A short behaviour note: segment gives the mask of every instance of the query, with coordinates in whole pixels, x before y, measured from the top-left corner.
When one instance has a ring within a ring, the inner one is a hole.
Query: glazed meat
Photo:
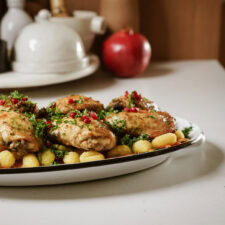
[[[152,138],[156,137],[163,134],[170,132],[175,132],[175,126],[173,118],[167,113],[165,112],[156,112],[140,111],[135,113],[131,112],[124,112],[116,113],[118,114],[113,113],[106,117],[106,120],[114,130],[117,129],[121,130],[122,132],[131,134],[137,136],[144,134],[148,134]]]
[[[105,124],[99,121],[90,119],[90,123],[88,124],[84,123],[80,117],[75,119],[68,117],[64,117],[61,123],[57,125],[55,129],[51,129],[49,132],[50,137],[54,139],[60,143],[82,149],[86,150],[90,150],[101,151],[112,149],[116,144],[116,137],[109,129]]]
[[[0,95],[0,111],[11,111],[11,110],[20,112],[22,113],[29,112],[37,114],[38,110],[37,105],[29,100],[28,97],[24,96],[24,95],[19,93],[18,91],[13,91],[15,92],[10,93],[10,95]]]
[[[137,94],[132,97],[132,93],[129,98],[128,95],[117,97],[119,98],[114,98],[109,104],[107,107],[108,108],[114,108],[112,109],[121,111],[125,109],[123,108],[135,107],[141,110],[147,110],[149,111],[154,110],[158,110],[158,108],[156,104],[152,101],[149,100],[145,98],[140,95]],[[133,92],[136,93],[138,92]]]
[[[24,155],[29,152],[35,152],[39,151],[41,146],[40,142],[34,135],[34,130],[32,124],[23,114],[17,112],[9,111],[11,112],[0,111],[0,151],[1,151],[5,149],[9,149],[13,152],[17,159],[22,157]]]
[[[96,111],[100,111],[103,109],[103,105],[98,101],[94,100],[90,97],[83,96],[79,95],[73,95],[71,96],[62,98],[57,100],[55,105],[60,112],[65,114],[71,111],[76,110],[84,110],[84,109]]]

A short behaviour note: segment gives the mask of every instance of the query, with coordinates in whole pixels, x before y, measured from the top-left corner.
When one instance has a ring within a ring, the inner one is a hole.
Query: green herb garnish
[[[132,96],[133,92],[131,93],[129,93],[128,96],[128,104],[129,108],[131,108],[135,106],[135,104],[133,102]]]
[[[109,107],[105,110],[101,110],[101,111],[97,113],[98,119],[98,120],[102,120],[103,118],[103,120],[109,115],[113,113],[116,113],[114,114],[121,112],[119,110],[115,110],[111,107]]]
[[[126,120],[121,120],[115,119],[111,125],[111,123],[107,123],[112,129],[116,134],[118,134],[123,133],[123,132],[126,127]]]
[[[26,96],[25,96],[21,93],[20,93],[16,90],[10,93],[11,98],[15,98],[20,100],[25,97],[29,98]]]
[[[82,104],[83,102],[83,97],[79,97],[81,98],[78,100],[73,101],[78,104]]]
[[[46,124],[46,119],[37,119],[35,115],[36,114],[26,112],[25,114],[28,119],[32,124],[35,132],[35,136],[37,137],[41,137],[42,138],[46,136],[45,133],[46,135],[46,129],[48,126],[48,124]]]
[[[147,134],[143,134],[138,137],[135,137],[128,134],[124,135],[119,141],[119,143],[122,145],[129,145],[127,146],[132,147],[132,145],[136,142],[140,140],[148,140],[148,141],[150,140],[150,136]]]
[[[191,126],[189,127],[187,127],[182,130],[183,134],[184,134],[185,138],[189,138],[190,132],[192,131],[193,127]]]

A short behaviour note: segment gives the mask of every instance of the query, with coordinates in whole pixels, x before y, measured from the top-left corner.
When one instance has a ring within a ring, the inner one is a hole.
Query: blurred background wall
[[[140,16],[139,21],[140,32],[146,35],[150,41],[153,49],[153,60],[168,60],[191,59],[210,59],[214,58],[219,59],[225,66],[225,8],[224,1],[220,0],[139,0],[139,12]],[[71,12],[76,9],[80,9],[93,10],[99,13],[101,0],[65,0],[68,10]],[[32,15],[36,14],[40,8],[49,8],[49,0],[27,0],[26,10]],[[0,16],[2,16],[6,9],[5,0],[0,0]]]

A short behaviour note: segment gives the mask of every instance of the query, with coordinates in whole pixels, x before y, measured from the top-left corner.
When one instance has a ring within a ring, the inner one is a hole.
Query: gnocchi
[[[157,148],[155,149],[163,148],[163,147],[175,144],[177,141],[177,136],[173,133],[167,133],[162,135],[161,135],[153,139],[152,143],[152,147]]]
[[[185,137],[182,131],[180,130],[176,130],[176,132],[175,133],[178,139],[182,139],[185,138]]]
[[[79,163],[80,161],[80,156],[77,152],[73,152],[71,151],[69,152],[64,155],[63,162],[66,164]]]
[[[2,151],[0,153],[0,166],[4,168],[10,168],[14,165],[15,161],[15,157],[14,156],[10,151],[6,150]]]
[[[142,153],[146,152],[153,151],[152,146],[150,142],[146,140],[140,140],[136,142],[135,142],[132,147],[132,149],[134,153]]]
[[[89,150],[91,151],[86,151],[81,154],[80,157],[80,162],[87,162],[101,160],[105,159],[104,155],[98,152],[94,151],[93,151]]]
[[[45,150],[41,155],[41,164],[45,166],[49,166],[50,165],[54,162],[55,158],[55,154],[49,149]]]
[[[35,154],[30,153],[26,155],[23,157],[22,163],[22,167],[36,167],[40,166],[40,164],[36,156],[35,155]]]
[[[118,157],[127,155],[132,153],[132,152],[129,146],[127,145],[118,145],[107,153],[107,158]]]

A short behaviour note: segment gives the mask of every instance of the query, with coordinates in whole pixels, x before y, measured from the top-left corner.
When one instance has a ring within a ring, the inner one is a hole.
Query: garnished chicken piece
[[[3,111],[0,111],[0,151],[1,151],[5,149],[11,150],[17,159],[20,159],[21,157],[29,152],[37,152],[39,151],[41,146],[40,141],[36,138],[34,134],[34,130],[31,122],[22,114],[17,112],[11,111],[7,112]]]
[[[109,104],[107,108],[111,108],[115,110],[123,111],[125,108],[125,110],[129,108],[137,108],[141,110],[147,110],[149,111],[154,110],[158,110],[158,108],[154,102],[147,99],[143,97],[135,91],[134,90],[131,94],[126,91],[124,96],[121,96],[117,98],[114,98]]]
[[[10,93],[10,95],[0,95],[0,111],[11,111],[11,110],[20,112],[22,113],[29,112],[37,114],[38,110],[36,104],[30,101],[27,96],[25,96],[17,91],[13,91],[15,92]]]
[[[139,111],[137,112],[127,112],[113,113],[106,117],[105,119],[106,121],[111,127],[114,131],[119,132],[126,133],[138,136],[143,134],[147,134],[152,138],[156,137],[163,134],[170,132],[175,132],[175,126],[173,118],[167,113],[165,112],[157,112]]]
[[[55,107],[62,113],[67,113],[74,110],[84,110],[84,109],[96,111],[100,111],[103,109],[103,105],[98,101],[94,100],[90,97],[83,96],[79,95],[71,95],[73,96],[66,97],[59,99],[55,102]]]
[[[91,117],[87,115],[85,116],[75,118],[75,115],[71,112],[69,117],[64,117],[57,121],[53,121],[53,127],[49,131],[49,135],[59,143],[67,145],[86,150],[91,150],[100,151],[109,150],[116,146],[116,137],[104,123],[97,120],[97,115],[92,113]]]

